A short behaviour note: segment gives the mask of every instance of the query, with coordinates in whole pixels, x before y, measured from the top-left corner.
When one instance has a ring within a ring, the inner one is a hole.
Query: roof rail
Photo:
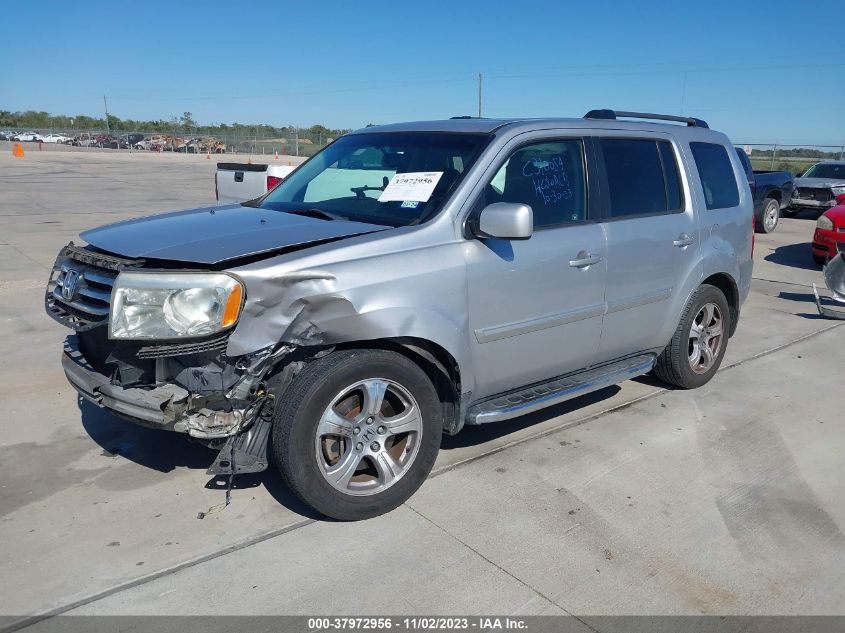
[[[458,116],[453,116],[449,118],[452,120],[467,119],[471,119],[478,118],[468,115],[462,115]]]
[[[584,117],[586,119],[595,119],[614,120],[619,117],[645,119],[680,122],[685,123],[691,127],[709,128],[708,124],[704,121],[697,118],[669,115],[648,113],[621,111],[616,111],[608,109],[590,110]]]

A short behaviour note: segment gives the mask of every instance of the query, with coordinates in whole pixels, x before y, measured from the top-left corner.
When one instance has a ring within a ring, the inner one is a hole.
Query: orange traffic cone
[[[13,146],[12,153],[14,157],[24,157],[25,153],[21,144],[16,142]]]
[[[274,160],[279,160],[279,154],[277,149],[274,153]]]
[[[211,158],[210,153],[210,151],[208,151],[207,155],[207,159],[210,159]]]

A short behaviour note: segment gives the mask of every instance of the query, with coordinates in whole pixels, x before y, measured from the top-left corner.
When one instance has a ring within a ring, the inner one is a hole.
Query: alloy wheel
[[[779,206],[777,202],[772,202],[766,207],[763,220],[766,232],[770,232],[774,230],[778,222],[779,216]]]
[[[315,455],[321,472],[329,484],[337,490],[347,495],[362,496],[377,494],[392,486],[406,474],[419,451],[423,429],[420,407],[408,390],[396,382],[381,378],[372,378],[350,385],[337,394],[321,416],[315,435]]]
[[[724,322],[720,308],[714,303],[706,303],[699,311],[694,319],[690,329],[688,350],[690,367],[696,374],[704,374],[712,368],[719,356],[722,344],[724,332]]]

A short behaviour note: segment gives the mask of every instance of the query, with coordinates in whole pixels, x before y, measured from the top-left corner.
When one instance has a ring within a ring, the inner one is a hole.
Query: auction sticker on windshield
[[[444,172],[411,172],[395,174],[379,197],[379,202],[399,201],[403,202],[408,201],[427,202],[430,198],[443,173]]]

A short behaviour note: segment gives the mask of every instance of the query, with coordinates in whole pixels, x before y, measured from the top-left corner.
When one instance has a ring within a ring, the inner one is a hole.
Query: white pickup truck
[[[216,199],[221,203],[236,203],[254,199],[263,195],[272,189],[288,176],[298,166],[292,165],[283,165],[240,163],[218,163],[215,178]]]

